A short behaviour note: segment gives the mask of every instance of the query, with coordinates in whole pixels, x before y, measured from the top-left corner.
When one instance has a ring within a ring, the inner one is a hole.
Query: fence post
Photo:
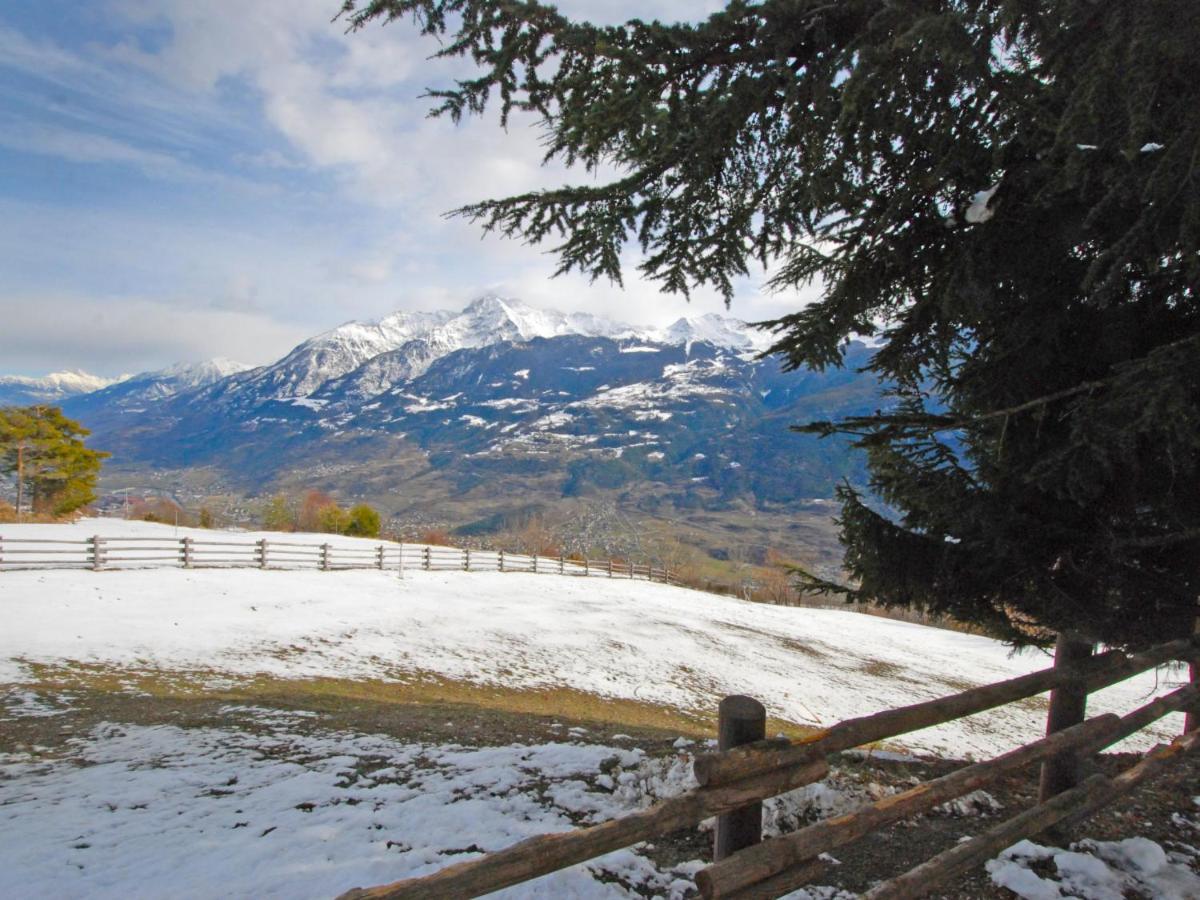
[[[1079,681],[1071,681],[1052,689],[1050,696],[1046,733],[1049,735],[1084,722],[1088,694],[1085,684]],[[1077,751],[1069,750],[1047,759],[1042,765],[1039,792],[1039,804],[1078,785],[1080,776],[1080,759]],[[1091,643],[1066,632],[1060,633],[1056,641],[1054,663],[1055,669],[1081,664],[1092,656],[1093,648]]]
[[[192,538],[188,537],[181,538],[182,552],[182,562],[184,568],[192,568],[193,564]]]
[[[611,578],[613,577],[613,560],[610,558],[608,561],[608,577]]]
[[[504,554],[503,548],[498,551],[498,559],[499,571],[503,573],[505,571]]]
[[[260,539],[257,543],[257,550],[259,569],[266,569],[268,565],[268,543],[266,539]]]
[[[325,543],[321,545],[320,564],[321,571],[328,571],[330,567],[330,544]]]
[[[423,558],[424,569],[427,571],[431,570],[431,548],[427,545],[424,549],[424,560]]]
[[[585,554],[583,561],[585,572],[584,571],[585,576],[590,575],[589,561]]]
[[[565,560],[564,555],[560,553],[559,560],[559,574],[561,575],[565,573]]]
[[[93,571],[100,571],[103,566],[103,559],[102,555],[103,539],[98,535],[93,535],[89,540],[91,548],[92,564]]]
[[[724,751],[765,738],[766,722],[766,710],[759,701],[745,695],[732,695],[724,698],[719,704],[718,749]],[[714,861],[719,861],[742,849],[760,843],[762,839],[762,802],[757,801],[717,817],[714,841]]]
[[[532,557],[533,565],[533,574],[538,574],[538,557],[535,552]]]
[[[631,581],[635,578],[634,565],[632,559],[629,563],[629,577]]]
[[[377,553],[377,568],[382,571],[385,567],[385,563],[384,559],[385,555],[385,548],[382,544],[378,546]]]

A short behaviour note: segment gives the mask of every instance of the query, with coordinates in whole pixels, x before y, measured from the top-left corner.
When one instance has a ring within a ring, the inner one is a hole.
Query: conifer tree
[[[808,426],[820,434],[850,434],[868,451],[877,502],[844,487],[841,526],[854,599],[919,607],[983,625],[1015,642],[1044,642],[1057,632],[1129,647],[1192,631],[1200,587],[1200,92],[1200,4],[1170,0],[1099,2],[1086,0],[739,0],[697,25],[640,21],[608,28],[573,21],[534,0],[348,0],[343,11],[352,29],[376,20],[412,19],[421,31],[442,41],[437,55],[471,59],[478,74],[431,93],[436,115],[478,115],[498,96],[502,122],[516,112],[541,118],[548,156],[592,173],[587,183],[480,202],[457,211],[506,236],[553,244],[563,271],[621,280],[621,257],[630,245],[641,248],[641,273],[676,294],[709,285],[731,299],[735,280],[757,262],[772,269],[771,286],[784,292],[815,281],[823,289],[820,301],[773,322],[776,351],[790,368],[837,366],[850,336],[874,335],[880,343],[868,367],[892,390],[888,404],[874,415]]]
[[[347,534],[362,537],[377,537],[381,529],[381,518],[379,512],[367,504],[361,503],[350,508],[348,515],[348,523],[345,530]]]
[[[56,517],[69,514],[94,500],[96,482],[103,459],[110,455],[87,448],[82,439],[91,433],[75,421],[65,417],[58,407],[37,405],[28,407],[0,408],[0,467],[15,480],[16,509],[19,518],[28,495],[33,512]]]

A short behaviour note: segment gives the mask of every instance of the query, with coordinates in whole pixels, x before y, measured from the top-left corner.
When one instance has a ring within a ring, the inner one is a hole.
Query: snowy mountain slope
[[[475,300],[460,312],[397,312],[376,322],[350,322],[300,344],[278,362],[261,368],[239,382],[238,392],[251,394],[256,402],[308,397],[329,380],[341,378],[383,354],[393,355],[387,366],[376,366],[364,374],[379,391],[397,382],[380,379],[382,373],[392,372],[398,382],[421,374],[431,361],[459,349],[484,346],[500,342],[566,335],[615,336],[632,332],[629,327],[597,316],[535,309],[519,301],[488,294]],[[359,385],[355,392],[368,396]]]
[[[216,358],[196,363],[180,363],[161,370],[132,375],[116,383],[66,400],[63,405],[69,414],[78,416],[103,411],[141,412],[145,407],[179,394],[195,390],[218,382],[252,368],[247,365],[223,358]]]
[[[150,571],[15,571],[4,574],[7,626],[0,635],[0,682],[21,683],[30,664],[94,663],[185,672],[220,672],[239,677],[398,679],[430,676],[519,690],[564,687],[604,697],[662,704],[673,709],[711,711],[725,694],[746,693],[762,698],[772,715],[801,725],[818,726],[1020,675],[1049,665],[1045,653],[1012,656],[1007,647],[990,639],[836,610],[772,607],[646,582],[527,575],[409,571],[401,581],[394,573],[369,572],[158,570]],[[1022,703],[916,733],[895,742],[900,746],[949,756],[990,755],[1015,746],[1044,729],[1044,709]],[[1170,678],[1151,672],[1092,696],[1089,712],[1130,711],[1151,695],[1171,690]],[[6,526],[6,533],[80,537],[95,533],[129,533],[131,522],[87,519],[74,526]],[[1131,741],[1139,749],[1180,731],[1181,720],[1175,715]],[[173,529],[146,524],[138,528],[170,535]],[[70,620],[69,630],[50,624]]]
[[[771,334],[753,328],[740,320],[714,314],[706,314],[698,317],[682,317],[664,328],[646,330],[641,333],[646,340],[669,345],[688,345],[699,341],[743,353],[759,353],[768,349],[775,340]]]
[[[773,360],[758,360],[708,343],[656,344],[639,337],[617,339],[568,335],[460,349],[431,360],[422,374],[398,382],[424,342],[375,357],[351,373],[327,382],[310,396],[237,405],[249,397],[235,389],[249,372],[147,408],[140,416],[93,413],[81,417],[94,431],[96,445],[114,452],[121,462],[155,466],[214,465],[247,485],[267,484],[282,465],[302,467],[336,448],[348,479],[397,453],[396,441],[427,456],[449,493],[498,471],[527,471],[537,479],[554,472],[563,491],[576,494],[650,480],[683,497],[707,491],[712,497],[778,503],[828,495],[841,478],[861,479],[863,462],[840,443],[789,432],[788,424],[843,412],[864,412],[881,405],[875,382],[854,372],[868,350],[852,346],[846,369],[804,374],[781,373]]]
[[[69,370],[50,374],[42,377],[20,376],[0,376],[0,405],[29,405],[41,403],[57,403],[67,398],[100,390],[121,380],[96,376],[80,371]]]

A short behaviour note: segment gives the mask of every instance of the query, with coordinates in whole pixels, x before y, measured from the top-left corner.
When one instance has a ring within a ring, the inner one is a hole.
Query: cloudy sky
[[[347,35],[343,23],[331,22],[340,0],[4,0],[0,13],[0,374],[38,374],[70,367],[110,375],[221,355],[255,364],[275,359],[298,341],[348,320],[376,318],[396,309],[460,308],[484,291],[497,290],[540,306],[600,312],[633,322],[658,322],[723,308],[715,296],[698,296],[689,304],[630,278],[624,290],[574,277],[550,279],[554,261],[540,249],[481,235],[476,226],[441,214],[463,203],[586,176],[539,167],[538,133],[529,121],[515,122],[504,133],[493,115],[461,124],[427,118],[423,89],[448,83],[455,64],[428,60],[436,45],[401,23]],[[595,20],[703,15],[720,5],[716,0],[565,0],[560,9]],[[753,321],[795,308],[799,297],[763,295],[758,277],[740,286],[731,314]]]

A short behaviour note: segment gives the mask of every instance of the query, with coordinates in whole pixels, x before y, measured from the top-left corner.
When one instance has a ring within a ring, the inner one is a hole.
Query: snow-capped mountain
[[[0,405],[30,405],[40,403],[55,403],[65,398],[90,393],[104,388],[125,378],[107,378],[80,371],[69,370],[49,374],[41,377],[19,376],[0,376]]]
[[[782,506],[828,495],[843,478],[862,483],[864,462],[841,442],[788,432],[787,425],[872,410],[887,402],[873,379],[858,373],[870,350],[852,343],[844,369],[783,374],[777,360],[760,357],[771,337],[735,319],[713,314],[684,318],[662,328],[635,327],[603,317],[536,309],[516,300],[488,294],[459,311],[398,312],[375,322],[348,323],[302,343],[275,363],[250,369],[223,360],[149,373],[63,402],[64,411],[93,430],[92,445],[110,452],[125,472],[209,469],[230,484],[253,493],[327,473],[309,484],[416,506],[471,493],[477,485],[488,502],[549,502],[556,496],[637,489],[631,496],[647,497],[644,487],[674,509],[719,510],[729,503]]]
[[[646,330],[642,334],[646,339],[669,345],[689,345],[693,343],[704,342],[741,353],[760,353],[768,349],[774,341],[773,336],[736,319],[711,313],[696,317],[683,317],[663,328]]]
[[[435,361],[457,351],[506,343],[568,336],[605,338],[686,347],[701,341],[740,353],[757,353],[769,346],[769,338],[736,319],[711,314],[681,319],[664,328],[639,328],[598,315],[537,309],[516,299],[489,294],[475,300],[460,312],[397,312],[375,322],[350,322],[303,342],[277,362],[241,375],[213,390],[210,400],[245,411],[264,401],[301,401],[326,402],[335,396],[357,401],[371,398],[424,373]]]
[[[250,394],[256,400],[283,400],[309,397],[327,382],[345,376],[367,364],[355,394],[368,397],[371,391],[378,393],[399,382],[420,375],[434,360],[460,349],[484,346],[496,343],[565,335],[612,336],[635,333],[630,326],[589,314],[565,314],[551,310],[539,310],[514,299],[485,294],[459,312],[397,312],[375,322],[350,322],[301,343],[278,362],[261,368],[242,378],[229,398]]]
[[[68,407],[72,414],[85,416],[92,411],[119,410],[125,413],[144,411],[145,407],[174,396],[214,384],[252,367],[222,357],[194,363],[179,363],[161,370],[136,374],[92,392],[68,399]]]

